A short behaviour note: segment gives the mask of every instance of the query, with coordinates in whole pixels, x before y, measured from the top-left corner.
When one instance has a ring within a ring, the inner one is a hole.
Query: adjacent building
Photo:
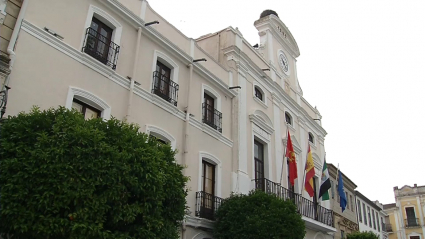
[[[357,214],[355,202],[355,190],[358,186],[348,178],[345,174],[341,172],[343,181],[344,189],[347,200],[347,204],[343,213],[340,204],[340,197],[338,193],[338,169],[334,165],[329,163],[328,166],[329,174],[331,182],[331,196],[330,201],[334,216],[334,226],[336,230],[334,237],[334,239],[342,239],[347,237],[345,236],[353,232],[359,231],[359,226],[357,220]]]
[[[358,191],[355,191],[356,201],[357,219],[360,231],[365,232],[370,231],[379,236],[380,239],[388,239],[388,233],[386,232],[385,219],[387,215],[383,210],[383,205],[377,201],[373,202],[366,197]]]
[[[384,209],[388,216],[386,219],[386,227],[389,234],[389,239],[424,239],[425,233],[424,217],[425,213],[425,186],[418,186],[415,183],[413,187],[406,185],[399,189],[398,187],[394,187],[395,203],[384,205]]]
[[[306,239],[331,239],[337,228],[339,235],[344,232],[348,233],[357,229],[355,209],[353,203],[355,184],[346,178],[346,187],[351,206],[343,214],[336,209],[336,203],[322,202],[317,199],[324,156],[324,139],[327,134],[320,122],[321,116],[318,110],[305,99],[297,75],[296,60],[300,53],[294,37],[275,12],[268,10],[252,18],[260,37],[258,44],[250,44],[239,30],[229,27],[196,39],[188,38],[151,8],[146,0],[80,0],[68,1],[46,0],[24,0],[19,14],[22,20],[18,21],[11,34],[19,36],[19,44],[13,36],[8,44],[13,46],[13,68],[8,81],[4,84],[10,87],[7,111],[6,115],[14,115],[22,111],[29,111],[34,104],[43,109],[60,105],[79,110],[86,118],[97,117],[108,119],[112,116],[138,124],[144,132],[177,149],[176,161],[187,166],[183,173],[190,177],[187,216],[182,224],[181,237],[185,239],[212,238],[211,232],[214,221],[214,212],[231,192],[246,193],[255,189],[277,194],[283,199],[294,197],[306,226]],[[288,131],[290,133],[296,154],[299,176],[294,187],[289,187],[287,162],[283,156]],[[308,146],[312,151],[316,172],[314,183],[317,192],[312,198],[303,190],[302,183]]]

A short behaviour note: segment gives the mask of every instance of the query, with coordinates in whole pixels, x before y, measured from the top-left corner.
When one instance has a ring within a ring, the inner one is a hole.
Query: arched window
[[[170,134],[164,130],[158,127],[151,125],[147,125],[146,128],[146,132],[150,137],[154,137],[159,143],[170,144],[172,149],[175,150],[176,146],[176,141],[174,137]]]
[[[287,124],[292,125],[292,119],[291,115],[287,112],[285,112],[285,120]]]
[[[310,142],[313,144],[314,144],[314,137],[312,133],[310,132],[308,133],[309,141]]]
[[[83,114],[86,119],[92,118],[96,118],[100,117],[106,120],[110,119],[111,115],[111,107],[103,100],[90,92],[84,90],[79,88],[74,87],[70,87],[68,93],[67,99],[65,105],[66,108],[70,109],[74,108]]]
[[[255,98],[256,96],[259,100],[263,101],[263,94],[259,87],[257,86],[255,86]]]

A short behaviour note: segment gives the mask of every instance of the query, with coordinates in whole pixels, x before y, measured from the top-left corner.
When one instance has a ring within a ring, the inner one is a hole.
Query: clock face
[[[288,60],[286,56],[283,51],[279,51],[278,56],[279,64],[283,72],[288,75],[289,73],[289,65]]]

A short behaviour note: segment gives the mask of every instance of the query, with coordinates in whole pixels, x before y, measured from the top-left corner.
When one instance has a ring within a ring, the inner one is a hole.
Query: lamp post
[[[11,87],[5,86],[5,89],[1,91],[0,92],[0,120],[2,119],[4,114],[5,114],[6,110],[7,101],[8,95],[8,91],[10,88]]]

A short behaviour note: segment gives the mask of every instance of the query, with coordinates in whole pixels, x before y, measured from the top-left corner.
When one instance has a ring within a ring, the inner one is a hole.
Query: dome
[[[260,18],[262,18],[273,14],[274,15],[278,17],[279,17],[277,13],[275,11],[271,10],[265,10],[261,13]]]

